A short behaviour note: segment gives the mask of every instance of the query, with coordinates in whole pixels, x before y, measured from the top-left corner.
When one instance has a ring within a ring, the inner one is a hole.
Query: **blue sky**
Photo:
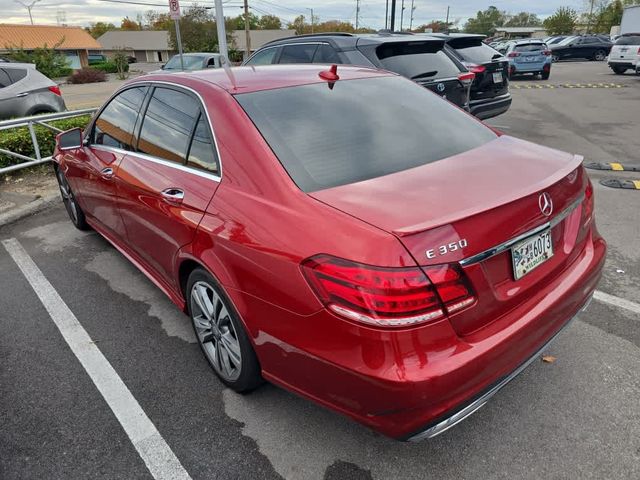
[[[120,19],[126,16],[133,18],[149,9],[167,11],[166,0],[134,0],[141,3],[156,4],[147,6],[112,3],[99,0],[80,0],[70,1],[40,0],[34,7],[32,11],[35,23],[56,24],[58,17],[65,18],[68,25],[87,25],[91,22],[104,21],[119,24]],[[474,16],[476,12],[492,5],[512,13],[527,11],[538,14],[542,18],[552,14],[554,10],[560,6],[570,6],[580,10],[584,4],[584,0],[451,0],[414,0],[414,13],[413,24],[418,25],[445,18],[447,5],[451,7],[450,18],[464,24],[467,18]],[[313,8],[320,21],[335,19],[355,22],[356,0],[249,0],[249,4],[257,14],[270,13],[278,16],[287,21],[300,14],[309,15],[309,8]],[[385,16],[385,0],[360,0],[360,23],[364,26],[383,29]],[[13,0],[0,0],[3,17],[0,22],[7,23],[29,23],[28,11]],[[225,12],[225,16],[236,16],[241,12],[242,0],[223,0]],[[405,27],[409,24],[411,0],[405,0]],[[397,26],[399,26],[401,0],[398,0]],[[197,2],[202,5],[213,6],[213,0]],[[180,0],[184,8],[194,2],[188,0]],[[34,0],[21,0],[26,4]]]

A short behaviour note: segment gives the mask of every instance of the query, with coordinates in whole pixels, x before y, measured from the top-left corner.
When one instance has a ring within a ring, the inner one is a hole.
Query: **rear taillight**
[[[473,82],[473,81],[475,77],[475,73],[471,72],[463,72],[458,75],[458,79],[464,84],[467,85]]]
[[[639,46],[637,53],[637,55],[640,55],[640,48]]]
[[[303,274],[322,303],[331,311],[346,318],[367,324],[388,327],[404,327],[436,320],[445,317],[446,313],[459,311],[475,302],[472,291],[458,267],[446,265],[426,268],[424,272],[420,267],[399,268],[377,267],[353,262],[325,255],[318,255],[304,261],[301,266]]]
[[[584,193],[585,197],[583,203],[584,212],[583,219],[583,227],[585,227],[592,221],[594,212],[594,195],[593,186],[590,180],[587,178],[587,185]]]
[[[468,62],[464,62],[464,64],[470,72],[471,72],[475,74],[480,74],[485,72],[486,71],[486,67],[485,66],[472,63]]]
[[[49,91],[50,91],[56,95],[60,96],[62,95],[59,86],[55,85],[57,86],[52,86],[48,87]]]
[[[545,56],[549,56],[551,55],[551,51],[549,50],[545,50],[541,53]]]
[[[520,56],[520,53],[518,52],[510,52],[508,55],[509,58],[514,58]]]

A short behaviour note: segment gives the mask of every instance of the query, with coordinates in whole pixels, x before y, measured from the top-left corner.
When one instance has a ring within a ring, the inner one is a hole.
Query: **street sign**
[[[169,0],[169,10],[170,10],[169,14],[171,19],[176,20],[180,19],[181,15],[179,0]]]

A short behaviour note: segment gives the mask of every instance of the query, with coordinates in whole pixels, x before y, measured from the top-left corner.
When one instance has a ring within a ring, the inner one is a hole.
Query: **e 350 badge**
[[[426,255],[428,259],[432,259],[439,256],[443,256],[456,251],[463,248],[467,247],[468,243],[466,239],[461,239],[461,240],[443,245],[437,247],[426,251]]]

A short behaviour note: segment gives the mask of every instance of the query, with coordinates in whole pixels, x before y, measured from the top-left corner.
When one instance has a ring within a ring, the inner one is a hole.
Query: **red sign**
[[[176,20],[180,18],[181,17],[181,13],[180,9],[179,0],[169,0],[169,10],[170,18]]]

